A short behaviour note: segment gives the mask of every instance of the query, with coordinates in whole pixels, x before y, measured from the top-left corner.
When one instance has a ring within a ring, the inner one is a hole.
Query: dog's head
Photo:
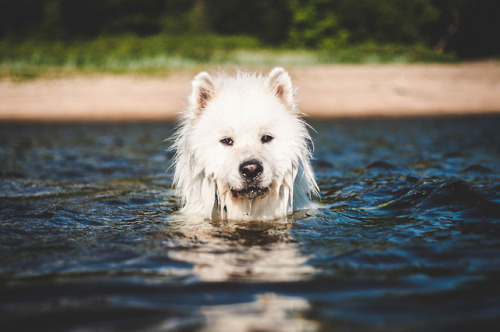
[[[199,73],[192,82],[192,92],[190,96],[190,106],[187,114],[190,127],[187,142],[193,156],[206,177],[213,178],[220,192],[229,193],[235,198],[252,198],[266,195],[274,184],[282,182],[294,167],[296,168],[309,137],[306,127],[298,115],[294,95],[294,89],[288,74],[283,68],[275,68],[266,77],[239,73],[237,77],[219,76],[212,77],[206,72]]]

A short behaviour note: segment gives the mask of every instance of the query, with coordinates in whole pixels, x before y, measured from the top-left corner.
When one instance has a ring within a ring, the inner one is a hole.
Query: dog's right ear
[[[289,74],[284,69],[280,67],[276,67],[269,73],[266,79],[266,86],[277,98],[283,102],[283,104],[291,109],[295,109],[295,96],[294,98],[295,91],[292,84]]]
[[[210,100],[214,97],[215,93],[215,86],[211,77],[207,72],[201,72],[196,76],[192,82],[192,89],[191,94],[189,99],[194,117],[201,115]]]

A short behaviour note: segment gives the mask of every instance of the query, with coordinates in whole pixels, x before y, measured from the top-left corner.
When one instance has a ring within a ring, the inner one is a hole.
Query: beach
[[[455,64],[391,64],[369,65],[329,65],[294,67],[287,68],[297,89],[296,97],[301,111],[311,118],[378,116],[401,116],[500,113],[500,61],[481,61]],[[97,74],[89,75],[77,75],[58,78],[41,78],[17,82],[9,78],[0,78],[0,121],[125,121],[166,120],[175,119],[186,105],[192,79],[198,73],[192,69],[173,72],[165,77],[151,76]],[[249,68],[266,73],[271,68]],[[218,72],[217,68],[206,68],[210,72]]]

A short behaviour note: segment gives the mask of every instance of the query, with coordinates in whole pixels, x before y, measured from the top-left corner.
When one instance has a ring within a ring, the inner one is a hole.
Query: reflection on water
[[[244,281],[284,282],[304,279],[310,277],[314,271],[313,267],[307,264],[308,257],[299,251],[299,244],[293,238],[289,230],[293,227],[293,220],[285,220],[242,222],[220,221],[215,222],[194,218],[185,219],[179,216],[179,221],[174,221],[171,229],[176,235],[175,240],[169,244],[168,256],[172,259],[192,263],[194,268],[189,272],[204,282]],[[252,302],[202,307],[199,311],[203,318],[203,331],[314,331],[318,328],[315,322],[304,318],[300,313],[310,309],[309,302],[299,297],[279,296],[271,292],[255,294]],[[302,217],[299,213],[294,217]]]
[[[500,323],[500,186],[498,168],[500,161],[500,116],[465,118],[379,119],[325,121],[316,123],[314,165],[321,190],[321,209],[283,220],[264,222],[215,222],[186,218],[178,213],[179,206],[173,190],[171,171],[166,171],[171,157],[163,140],[173,131],[171,123],[113,124],[42,124],[0,123],[0,324],[5,331],[131,330],[144,331],[319,331],[407,330],[411,331],[492,330]]]
[[[313,270],[312,266],[305,264],[308,258],[300,253],[298,243],[294,240],[289,231],[293,224],[293,220],[285,220],[245,222],[209,222],[205,220],[192,218],[175,224],[172,229],[178,235],[174,245],[183,249],[169,252],[169,257],[188,262],[194,265],[192,272],[201,280],[206,281],[246,280],[285,281],[297,280],[308,276]]]
[[[222,331],[315,331],[320,327],[317,323],[311,320],[306,319],[297,313],[304,312],[310,308],[308,302],[301,298],[278,296],[272,293],[256,295],[256,301],[249,303],[227,305],[202,309],[202,314],[207,317],[206,326],[202,330],[215,332]]]

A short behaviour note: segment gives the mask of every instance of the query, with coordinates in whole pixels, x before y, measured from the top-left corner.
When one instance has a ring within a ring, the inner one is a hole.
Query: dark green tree
[[[500,55],[500,14],[500,1],[492,0],[434,0],[435,5],[439,8],[441,15],[439,23],[434,30],[428,33],[434,38],[436,51],[441,52],[448,50],[454,51],[460,56],[469,58],[472,57],[484,57]]]
[[[351,41],[355,43],[360,42],[371,41],[379,43],[396,43],[411,44],[425,42],[427,38],[423,33],[427,27],[437,21],[439,17],[439,13],[436,7],[433,5],[432,0],[358,0],[354,1],[346,0],[334,0],[335,5],[334,8],[338,13],[340,18],[340,25],[350,32]]]
[[[283,43],[288,37],[288,31],[292,17],[292,13],[289,6],[289,0],[233,0],[229,1],[225,0],[203,0],[206,11],[206,18],[209,22],[210,28],[215,32],[225,34],[244,34],[257,37],[266,43],[275,44]]]
[[[349,37],[349,32],[341,27],[339,23],[339,19],[331,0],[313,0],[309,1],[291,0],[291,8],[293,13],[293,17],[289,35],[289,41],[292,46],[296,47],[319,48],[332,48],[346,43]]]

